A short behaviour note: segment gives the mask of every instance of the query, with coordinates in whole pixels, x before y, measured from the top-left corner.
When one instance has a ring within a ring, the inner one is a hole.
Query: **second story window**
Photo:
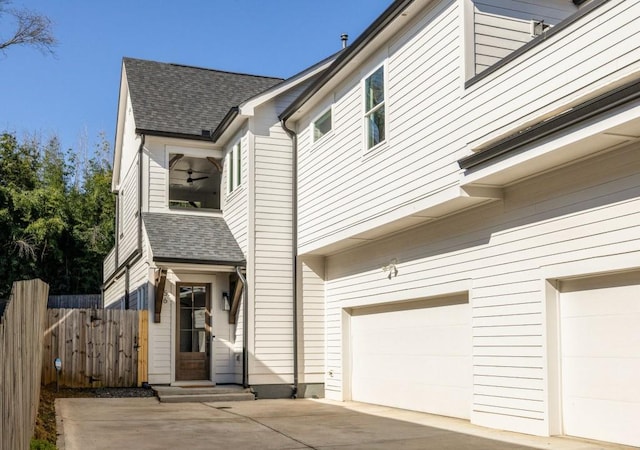
[[[364,83],[365,117],[366,150],[369,150],[386,140],[385,114],[385,89],[384,66],[381,66],[366,78]]]
[[[322,114],[312,123],[312,127],[313,141],[314,143],[330,132],[332,129],[332,112],[331,107]]]
[[[197,209],[220,210],[220,182],[221,176],[219,168],[220,162],[212,157],[204,158],[187,156],[180,154],[169,154],[169,208],[174,209]]]
[[[242,160],[241,145],[239,141],[227,155],[227,176],[228,192],[231,193],[242,183]]]

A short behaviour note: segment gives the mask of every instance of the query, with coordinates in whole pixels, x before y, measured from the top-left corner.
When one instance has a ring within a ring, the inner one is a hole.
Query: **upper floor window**
[[[365,92],[364,96],[365,102],[365,116],[366,150],[370,149],[386,140],[385,113],[385,85],[384,66],[381,66],[365,79],[364,86]]]
[[[216,210],[220,209],[220,162],[212,157],[202,158],[187,156],[180,154],[169,154],[169,208],[193,208],[212,209]]]
[[[241,146],[240,142],[238,142],[227,155],[227,176],[228,192],[230,193],[234,191],[237,187],[241,185],[242,181],[242,159]]]
[[[314,143],[327,134],[332,130],[332,111],[330,107],[316,119],[312,124],[313,138]]]

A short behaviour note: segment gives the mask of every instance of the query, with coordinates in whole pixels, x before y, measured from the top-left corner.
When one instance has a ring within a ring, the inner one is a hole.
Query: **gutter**
[[[216,128],[210,135],[210,140],[216,144],[217,141],[227,128],[239,114],[239,106],[235,106],[230,109]]]
[[[242,273],[240,266],[236,266],[236,273],[243,284],[242,298],[243,306],[243,346],[242,350],[243,354],[243,359],[242,380],[243,388],[248,388],[248,352],[247,348],[248,336],[248,316],[247,293],[248,288],[246,279]]]
[[[283,129],[291,139],[292,143],[292,241],[293,281],[292,303],[293,325],[293,384],[291,398],[297,398],[298,392],[299,376],[298,353],[298,331],[299,327],[298,320],[298,259],[297,254],[298,236],[297,221],[298,223],[297,191],[298,187],[297,178],[298,174],[297,141],[297,136],[296,132],[286,126],[286,119],[281,119],[281,125]]]
[[[526,145],[553,134],[557,132],[623,105],[632,101],[640,99],[640,81],[635,80],[580,104],[550,119],[538,123],[524,130],[506,137],[493,145],[472,155],[462,158],[458,162],[460,168],[468,171],[503,156],[516,152]]]

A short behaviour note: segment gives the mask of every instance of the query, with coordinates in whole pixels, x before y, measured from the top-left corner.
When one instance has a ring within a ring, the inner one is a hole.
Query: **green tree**
[[[52,293],[82,294],[99,292],[101,283],[102,261],[113,244],[115,203],[110,191],[111,169],[108,159],[110,148],[103,135],[94,155],[79,168],[83,175],[80,183],[70,183],[70,174],[75,172],[79,160],[72,151],[63,154],[57,137],[52,138],[43,146],[36,138],[20,143],[13,134],[5,133],[0,136],[0,251],[6,256],[0,260],[0,298],[8,296],[13,280],[38,277],[48,282]]]

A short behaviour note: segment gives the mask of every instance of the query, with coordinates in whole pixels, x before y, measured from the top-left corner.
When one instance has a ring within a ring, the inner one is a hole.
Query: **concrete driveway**
[[[59,438],[58,445],[61,450],[144,449],[338,449],[478,449],[495,450],[536,448],[574,450],[623,448],[619,446],[604,446],[596,443],[564,438],[543,438],[491,430],[471,425],[466,421],[360,403],[342,403],[319,400],[266,400],[222,403],[159,403],[156,398],[126,398],[104,399],[71,398],[56,400]]]

